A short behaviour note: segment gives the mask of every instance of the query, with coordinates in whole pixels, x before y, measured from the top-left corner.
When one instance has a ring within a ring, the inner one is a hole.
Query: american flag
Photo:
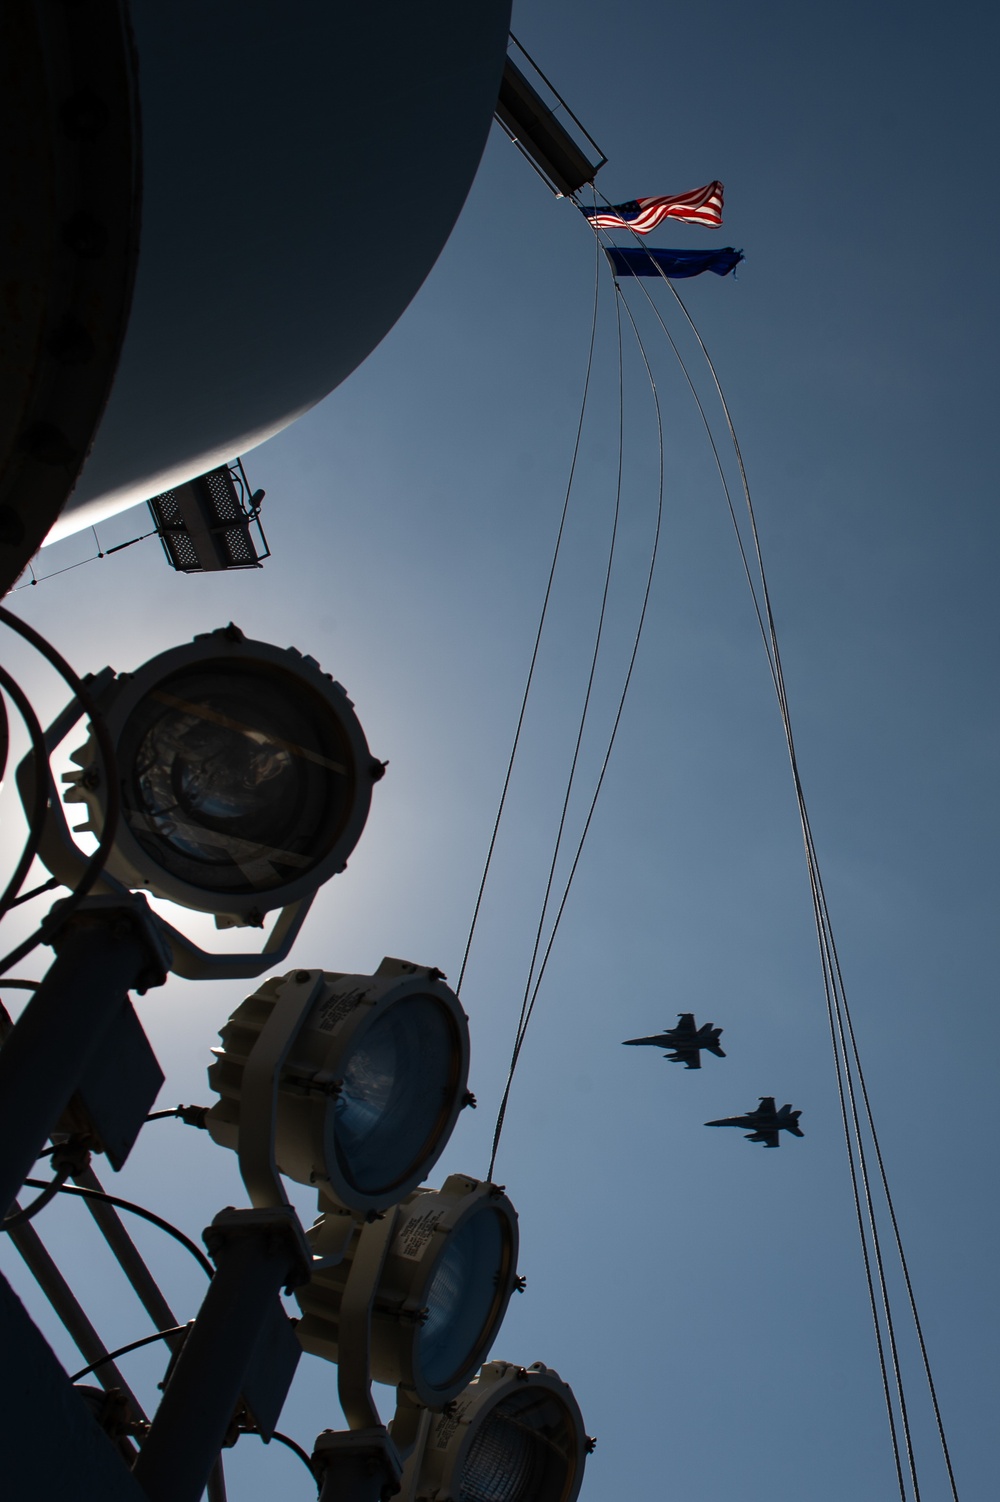
[[[718,228],[722,224],[723,184],[717,180],[704,187],[686,193],[666,196],[642,198],[618,205],[604,208],[583,208],[582,212],[596,228],[626,228],[636,233],[645,234],[656,228],[664,219],[673,218],[682,222]]]

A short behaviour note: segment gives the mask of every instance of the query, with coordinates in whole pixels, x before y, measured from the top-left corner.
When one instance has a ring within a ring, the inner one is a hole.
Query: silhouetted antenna
[[[607,159],[583,125],[512,33],[510,39],[528,69],[528,75],[507,55],[495,117],[508,136],[557,196],[571,196],[594,178]]]

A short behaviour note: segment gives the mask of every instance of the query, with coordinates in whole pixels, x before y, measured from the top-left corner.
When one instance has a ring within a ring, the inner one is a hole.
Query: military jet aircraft
[[[651,1045],[663,1047],[673,1051],[664,1054],[671,1062],[683,1062],[689,1070],[701,1068],[700,1050],[705,1049],[721,1059],[726,1055],[719,1045],[722,1029],[707,1023],[698,1028],[693,1013],[680,1013],[677,1027],[669,1029],[663,1034],[623,1041],[629,1045]]]
[[[757,1110],[742,1115],[706,1122],[706,1126],[730,1126],[751,1128],[746,1140],[764,1143],[767,1148],[777,1148],[779,1144],[779,1130],[787,1130],[797,1137],[805,1136],[797,1123],[802,1111],[794,1110],[788,1103],[777,1112],[774,1097],[762,1097]]]

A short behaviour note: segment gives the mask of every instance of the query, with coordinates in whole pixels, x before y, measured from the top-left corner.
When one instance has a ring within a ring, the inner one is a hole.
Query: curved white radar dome
[[[370,1369],[373,1380],[401,1388],[426,1407],[438,1410],[460,1391],[489,1352],[517,1283],[518,1221],[510,1201],[498,1186],[456,1174],[449,1177],[441,1190],[418,1189],[404,1200],[391,1236],[371,1310]],[[295,1293],[303,1314],[296,1331],[305,1350],[343,1364],[356,1358],[340,1328],[356,1262],[363,1278],[368,1256],[366,1241],[379,1237],[379,1226],[363,1225],[355,1229],[343,1261],[318,1272]],[[307,1232],[315,1253],[323,1254],[330,1229],[325,1215]],[[333,1236],[340,1238],[340,1226],[333,1225]]]
[[[436,0],[430,7],[403,0],[333,5],[310,0],[131,0],[142,118],[142,224],[133,301],[121,357],[103,419],[79,480],[49,539],[66,535],[216,467],[276,433],[336,387],[378,344],[416,293],[449,236],[475,175],[496,106],[509,26],[511,0]]]
[[[447,1411],[433,1417],[425,1440],[411,1455],[403,1475],[403,1494],[445,1502],[575,1502],[583,1481],[585,1458],[595,1443],[585,1435],[580,1409],[572,1392],[555,1371],[539,1363],[527,1368],[496,1360],[483,1367],[482,1371],[448,1406]]]
[[[224,1027],[208,1081],[221,1098],[208,1114],[207,1125],[214,1140],[241,1153],[241,1168],[252,1178],[241,1142],[253,1128],[252,1076],[279,1029],[287,1045],[275,1077],[277,1088],[267,1087],[265,1108],[274,1114],[268,1126],[278,1170],[293,1179],[319,1188],[320,1206],[342,1221],[342,1212],[375,1213],[401,1200],[433,1169],[468,1098],[469,1037],[467,1020],[459,1002],[438,971],[387,957],[373,975],[299,971],[267,980],[237,1010]]]

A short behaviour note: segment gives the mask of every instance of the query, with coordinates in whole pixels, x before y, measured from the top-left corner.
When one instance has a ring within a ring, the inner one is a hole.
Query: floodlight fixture
[[[580,1408],[569,1386],[554,1371],[540,1363],[525,1368],[494,1360],[439,1414],[432,1415],[404,1468],[400,1502],[575,1502],[582,1485],[586,1457],[596,1443],[585,1434]]]
[[[397,1387],[406,1398],[429,1409],[441,1409],[463,1389],[492,1346],[512,1294],[522,1281],[517,1276],[518,1233],[516,1212],[501,1187],[455,1173],[440,1190],[417,1189],[379,1221],[357,1224],[342,1260],[314,1271],[310,1281],[295,1292],[303,1314],[296,1331],[305,1350],[340,1364],[340,1398],[352,1428],[369,1419],[361,1403],[353,1404],[351,1396],[366,1392],[371,1379]],[[322,1252],[328,1228],[325,1214],[306,1234],[315,1252]]]
[[[403,1199],[431,1172],[449,1138],[463,1106],[468,1103],[469,1035],[466,1014],[439,971],[387,956],[372,975],[303,970],[266,980],[235,1012],[224,1027],[208,1080],[221,1099],[209,1111],[206,1124],[215,1141],[236,1151],[251,1201],[258,1206],[285,1202],[278,1174],[318,1187],[321,1207],[341,1221],[344,1238],[351,1232],[350,1215],[376,1213]]]
[[[192,573],[258,568],[270,554],[260,519],[260,504],[266,494],[262,489],[252,493],[240,458],[235,459],[151,497],[147,502],[168,562],[177,572]]]
[[[346,691],[306,655],[248,639],[232,624],[163,653],[130,674],[102,674],[95,684],[96,696],[115,747],[122,807],[122,820],[105,869],[122,886],[146,891],[185,907],[215,914],[220,926],[262,925],[265,913],[309,899],[330,876],[343,870],[367,822],[372,786],[385,769],[372,756]],[[85,803],[89,818],[77,828],[101,835],[108,793],[92,736],[71,758],[81,770],[67,774],[66,801]]]

